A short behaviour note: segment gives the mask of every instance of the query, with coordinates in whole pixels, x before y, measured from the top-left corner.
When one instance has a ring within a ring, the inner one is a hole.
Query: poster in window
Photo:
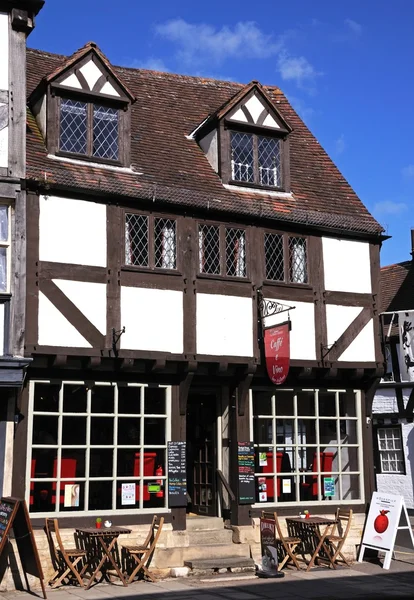
[[[79,507],[80,485],[78,484],[66,484],[64,488],[64,507]]]
[[[122,483],[121,494],[121,505],[136,505],[136,483]]]
[[[290,362],[290,341],[289,337],[290,327],[290,321],[264,329],[264,341],[266,364],[268,375],[273,384],[280,385],[284,383],[288,375]]]

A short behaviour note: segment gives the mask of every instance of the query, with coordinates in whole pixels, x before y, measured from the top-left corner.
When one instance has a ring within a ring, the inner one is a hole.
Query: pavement
[[[341,599],[374,600],[409,598],[414,599],[414,550],[397,551],[389,570],[384,570],[379,560],[365,561],[361,563],[354,563],[351,568],[343,567],[334,570],[323,567],[316,567],[309,572],[292,570],[284,570],[285,577],[273,580],[257,578],[254,574],[223,576],[200,578],[191,577],[162,580],[152,583],[141,581],[125,587],[117,583],[95,585],[88,590],[72,586],[65,586],[55,590],[47,589],[48,600],[107,600],[111,599],[128,600],[224,600],[317,600],[334,600]],[[42,597],[41,593],[16,591],[0,593],[1,600],[33,600],[35,596]]]

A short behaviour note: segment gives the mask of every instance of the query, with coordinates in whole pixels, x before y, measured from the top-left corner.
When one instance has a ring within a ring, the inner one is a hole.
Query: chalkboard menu
[[[187,484],[186,461],[186,442],[182,441],[180,442],[168,442],[167,452],[168,450],[168,501],[169,507],[185,507],[187,504]]]
[[[10,524],[12,515],[15,508],[15,503],[10,502],[5,499],[1,499],[0,504],[0,555],[7,540],[8,532],[10,528]]]
[[[238,442],[238,486],[239,504],[250,504],[255,502],[255,479],[254,475],[255,471],[254,450],[254,446],[252,442]]]

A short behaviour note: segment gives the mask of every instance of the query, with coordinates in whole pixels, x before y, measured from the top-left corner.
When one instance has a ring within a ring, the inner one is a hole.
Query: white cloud
[[[151,57],[141,61],[137,59],[131,63],[130,67],[140,69],[147,69],[157,71],[165,72],[169,72],[170,70],[165,64],[163,60],[157,58]]]
[[[410,164],[402,169],[402,175],[407,178],[414,178],[414,164]]]
[[[354,34],[359,37],[362,33],[362,26],[358,23],[350,18],[346,18],[344,22],[346,27]]]
[[[188,23],[184,19],[178,18],[156,26],[156,33],[165,39],[175,43],[179,46],[179,58],[187,63],[196,64],[207,60],[219,63],[228,58],[269,58],[281,50],[282,42],[262,32],[253,21],[239,22],[233,27],[224,26],[219,29],[207,24],[196,24]]]
[[[406,211],[408,207],[405,203],[387,200],[375,204],[374,210],[377,214],[381,214],[398,215]]]
[[[315,81],[322,73],[316,71],[306,58],[302,56],[298,57],[289,56],[286,51],[280,53],[278,60],[278,69],[283,80],[286,81],[294,81],[298,87],[310,90],[314,88]]]
[[[335,144],[335,148],[336,154],[342,154],[346,148],[346,145],[345,138],[344,134],[342,134],[336,139]]]

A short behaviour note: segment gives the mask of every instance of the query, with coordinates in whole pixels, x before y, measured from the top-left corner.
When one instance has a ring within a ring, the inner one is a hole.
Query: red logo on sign
[[[283,384],[288,375],[290,359],[290,347],[289,338],[290,322],[285,323],[264,330],[264,339],[266,363],[267,370],[269,377],[274,384],[278,385]]]

